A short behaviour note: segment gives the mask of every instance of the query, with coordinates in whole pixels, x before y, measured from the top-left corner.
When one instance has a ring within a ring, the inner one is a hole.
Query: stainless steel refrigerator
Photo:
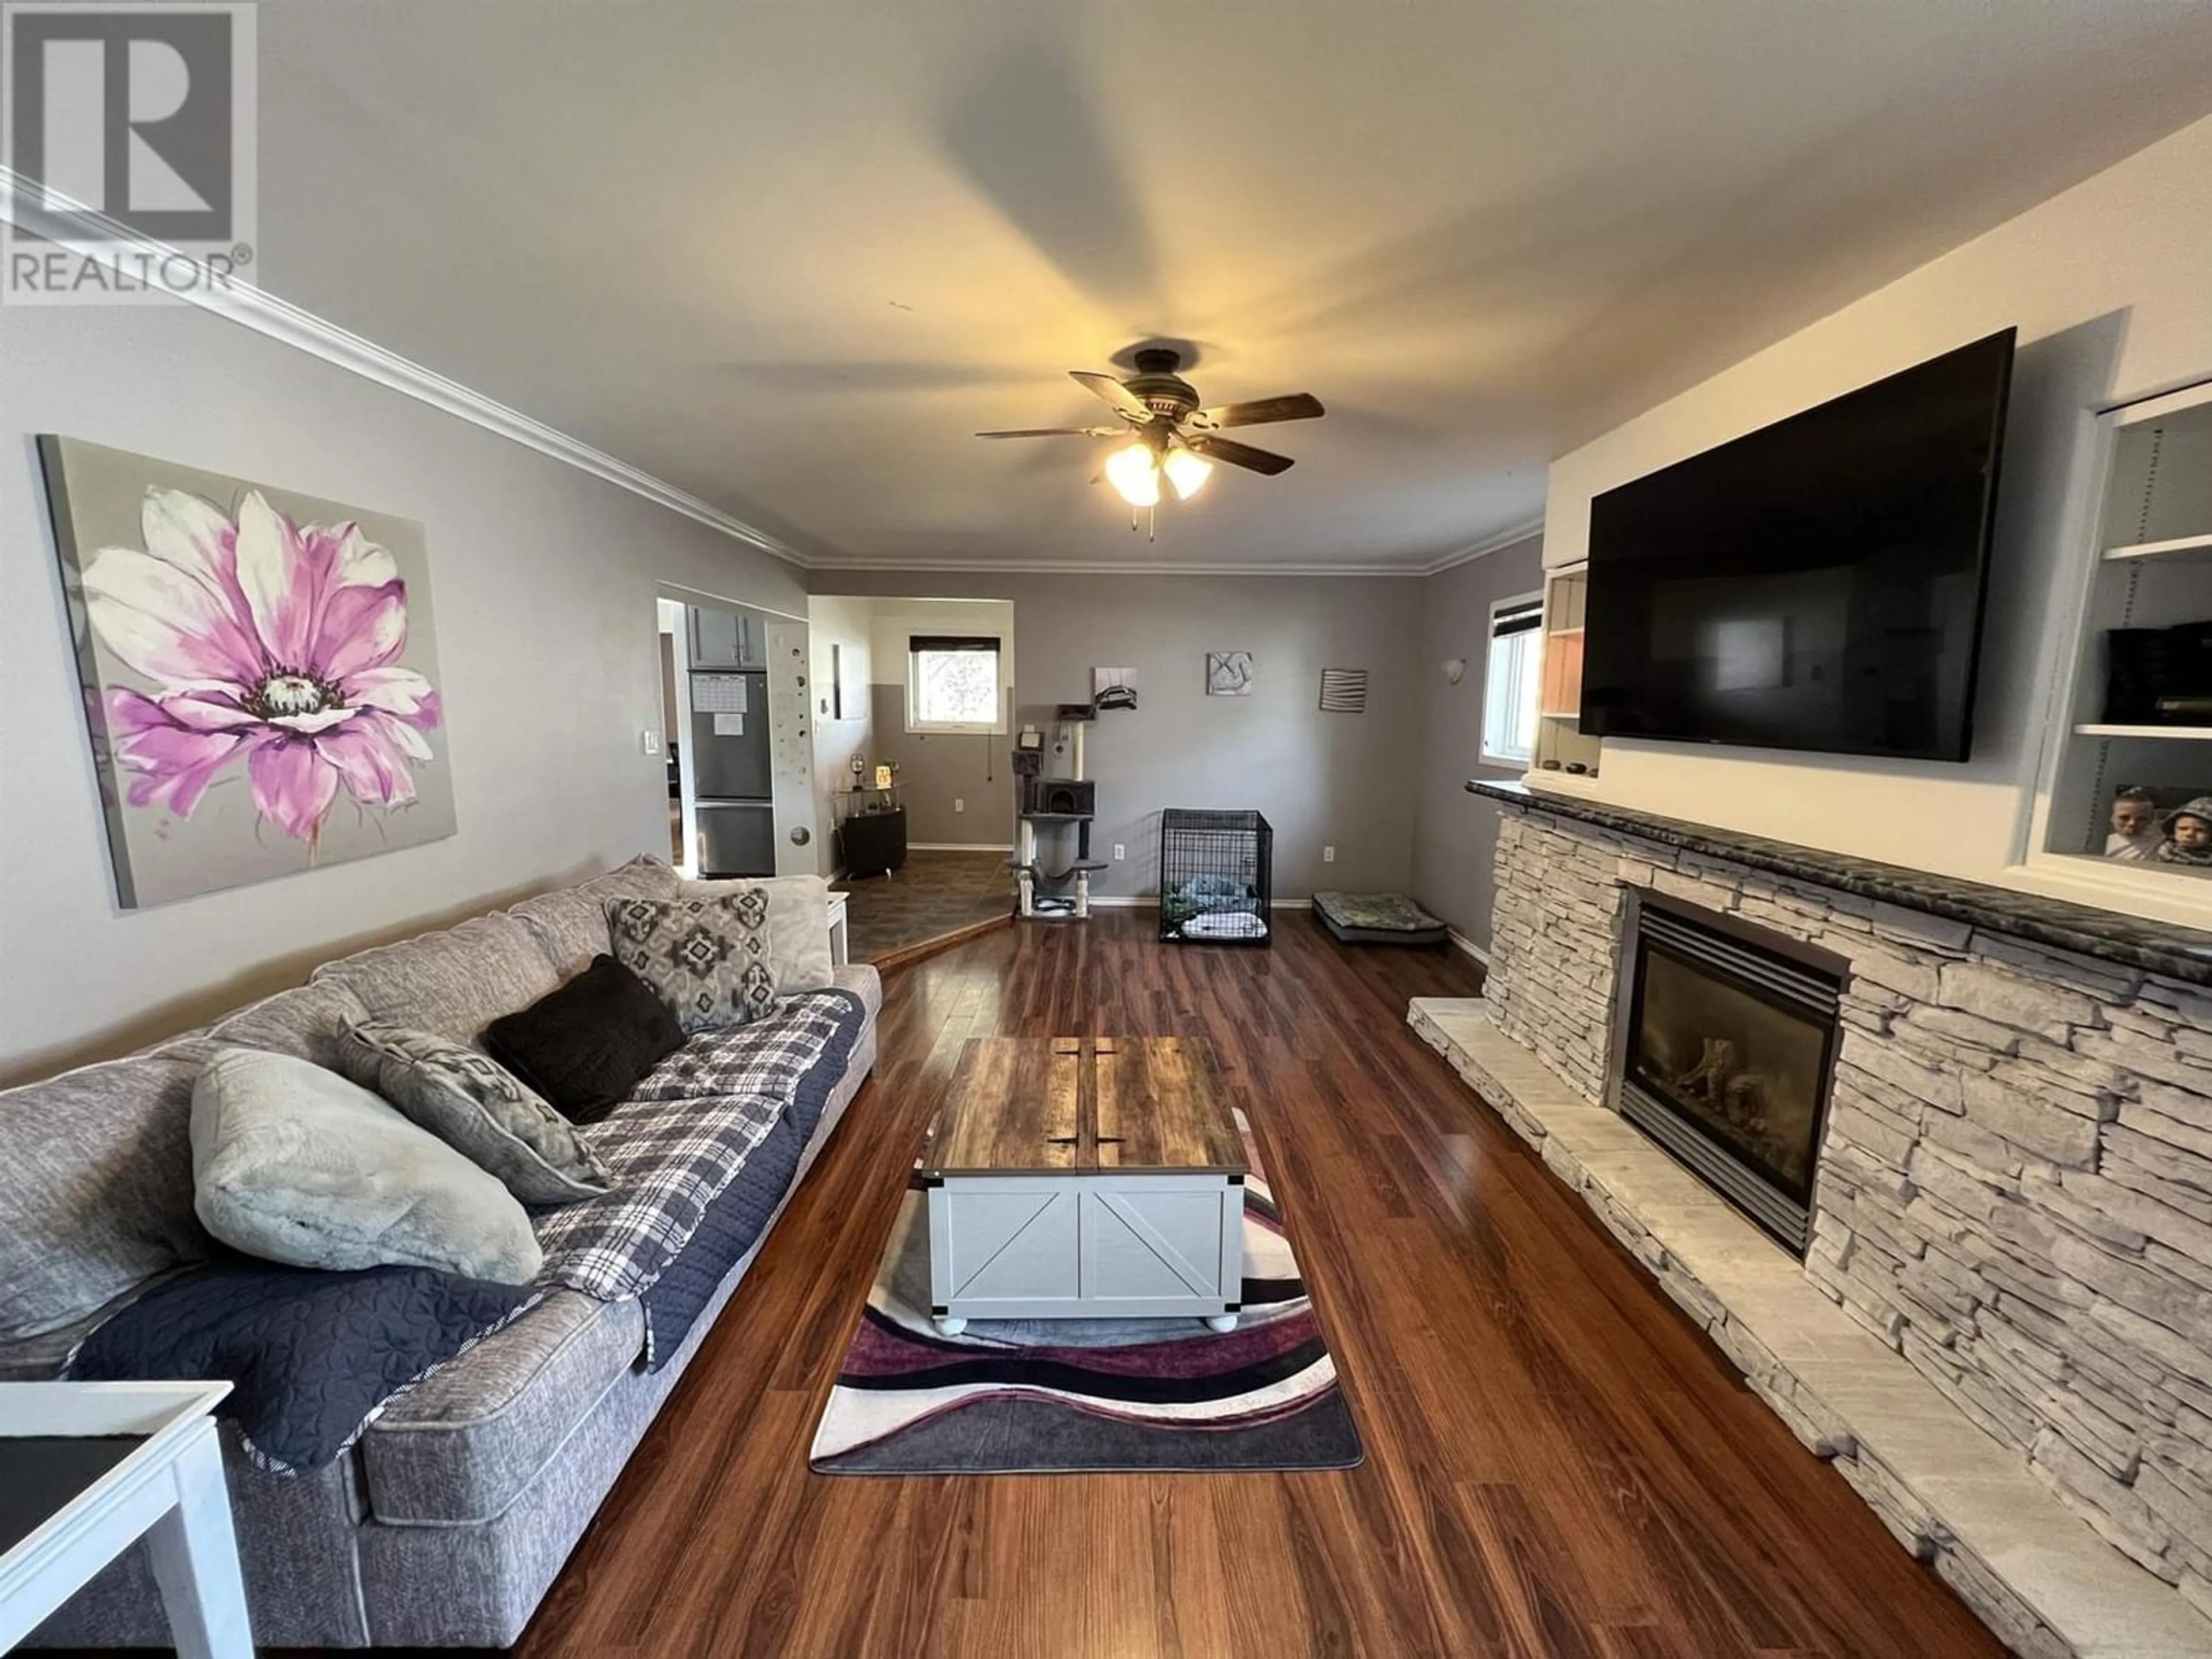
[[[776,867],[769,717],[765,671],[695,671],[690,738],[701,875],[708,878],[774,874]],[[702,701],[720,706],[715,713],[696,707]]]

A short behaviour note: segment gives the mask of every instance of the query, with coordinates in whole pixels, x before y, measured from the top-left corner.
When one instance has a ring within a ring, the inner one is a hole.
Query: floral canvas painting
[[[422,529],[413,522],[70,439],[40,438],[119,900],[127,908],[157,904],[420,844],[455,832]]]

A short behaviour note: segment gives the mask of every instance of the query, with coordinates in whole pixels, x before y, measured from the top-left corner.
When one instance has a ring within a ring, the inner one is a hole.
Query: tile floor
[[[873,962],[886,955],[1010,912],[1013,905],[1013,882],[1006,852],[915,851],[909,852],[905,866],[890,876],[838,883],[850,896],[848,915],[849,954],[854,961]]]

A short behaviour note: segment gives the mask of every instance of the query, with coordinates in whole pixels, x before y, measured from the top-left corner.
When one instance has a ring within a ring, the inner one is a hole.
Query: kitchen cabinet
[[[688,608],[690,666],[701,670],[759,670],[767,667],[765,628],[761,617],[710,607],[694,606]]]

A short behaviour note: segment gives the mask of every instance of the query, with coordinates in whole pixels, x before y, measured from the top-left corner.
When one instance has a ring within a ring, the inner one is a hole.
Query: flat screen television
[[[2014,338],[2008,329],[1594,498],[1591,512],[1580,728],[1591,734],[1946,761],[1967,759],[1990,542]]]

